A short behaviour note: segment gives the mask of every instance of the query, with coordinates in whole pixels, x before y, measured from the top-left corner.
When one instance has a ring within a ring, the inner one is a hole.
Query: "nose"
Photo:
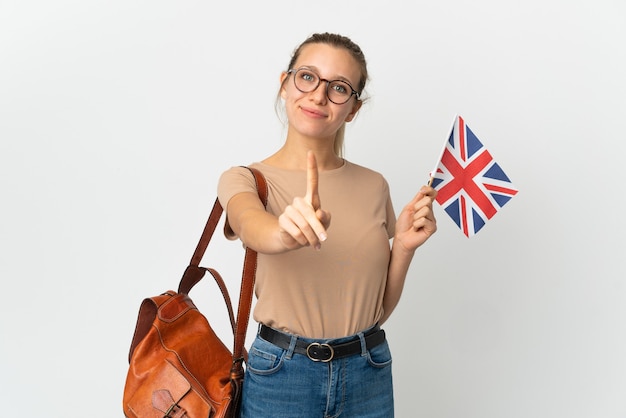
[[[315,101],[317,103],[321,103],[319,104],[326,102],[327,96],[327,90],[328,82],[325,80],[320,80],[320,81],[317,87],[312,91],[310,93]]]

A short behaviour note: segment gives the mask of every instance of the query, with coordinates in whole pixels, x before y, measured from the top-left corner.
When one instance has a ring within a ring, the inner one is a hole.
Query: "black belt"
[[[313,343],[300,339],[296,341],[294,352],[300,354],[307,355],[312,361],[328,362],[334,359],[340,358],[356,354],[361,352],[361,342],[359,338],[348,342],[333,344],[314,342]],[[269,342],[283,349],[289,349],[292,336],[261,324],[259,333],[260,337]],[[385,332],[377,325],[365,334],[364,334],[366,346],[368,350],[384,342],[385,340]]]

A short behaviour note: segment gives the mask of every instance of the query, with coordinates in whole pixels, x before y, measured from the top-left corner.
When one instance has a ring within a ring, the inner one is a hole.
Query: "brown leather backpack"
[[[129,368],[124,389],[123,408],[126,417],[193,418],[236,417],[239,408],[244,372],[243,366],[245,353],[244,348],[254,285],[257,256],[255,251],[246,248],[238,310],[235,319],[229,294],[223,280],[216,270],[199,266],[223,210],[217,198],[190,263],[179,283],[178,292],[168,291],[158,296],[147,298],[141,304],[129,355]],[[212,275],[219,286],[227,306],[234,337],[234,345],[232,353],[215,333],[206,318],[199,311],[189,296],[189,291],[200,281],[207,271]],[[263,175],[257,170],[248,168],[254,175],[261,202],[267,204],[267,186]]]

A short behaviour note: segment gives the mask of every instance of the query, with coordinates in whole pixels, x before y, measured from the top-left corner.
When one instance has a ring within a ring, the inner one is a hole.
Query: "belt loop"
[[[298,337],[295,335],[291,335],[291,338],[289,348],[287,349],[286,356],[285,358],[289,360],[292,358],[296,345]]]
[[[359,338],[361,345],[361,356],[366,356],[367,354],[367,347],[364,334],[363,332],[358,332],[357,334]]]

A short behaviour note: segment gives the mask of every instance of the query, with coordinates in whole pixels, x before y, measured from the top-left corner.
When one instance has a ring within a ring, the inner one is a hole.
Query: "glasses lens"
[[[352,88],[346,83],[342,81],[333,81],[328,84],[327,92],[329,100],[337,104],[342,104],[348,101],[352,94]]]
[[[302,68],[297,70],[294,77],[294,82],[297,89],[303,92],[310,92],[316,89],[319,84],[320,80],[318,76],[313,72],[307,69]]]

